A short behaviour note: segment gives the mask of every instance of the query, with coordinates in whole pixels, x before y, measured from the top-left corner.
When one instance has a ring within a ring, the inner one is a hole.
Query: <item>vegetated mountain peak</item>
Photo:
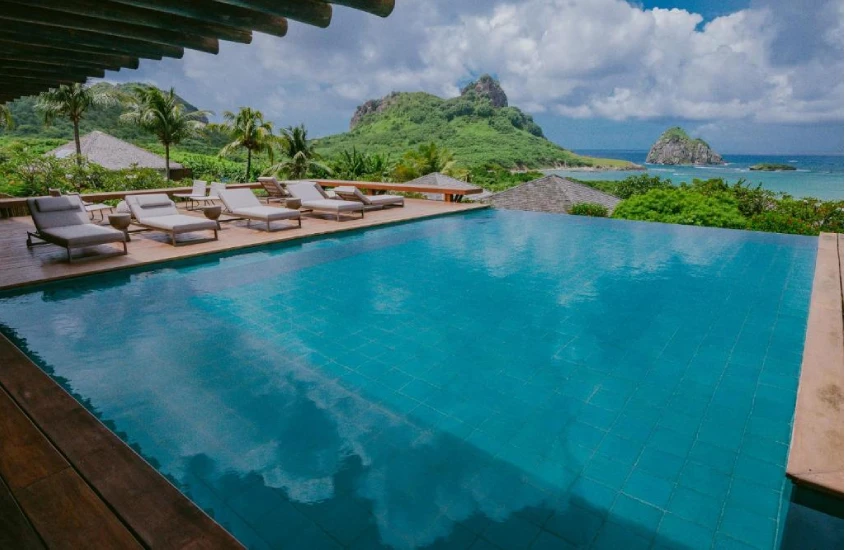
[[[473,94],[478,97],[488,99],[494,108],[508,107],[508,100],[506,95],[499,82],[489,75],[484,74],[475,81],[470,83],[461,90],[461,96],[466,97]]]
[[[712,149],[708,143],[699,138],[692,139],[683,128],[676,126],[666,130],[651,147],[646,159],[646,163],[670,165],[713,165],[724,164],[722,157]]]
[[[573,153],[546,139],[542,129],[531,116],[508,103],[507,95],[496,80],[487,74],[463,88],[461,95],[446,99],[424,92],[393,92],[380,99],[369,100],[356,109],[350,123],[350,132],[319,138],[315,145],[322,156],[329,157],[354,149],[388,155],[395,159],[401,157],[406,151],[428,143],[434,143],[450,151],[461,166],[493,165],[507,169],[583,167],[604,167],[628,169],[637,167],[624,161],[586,157]]]

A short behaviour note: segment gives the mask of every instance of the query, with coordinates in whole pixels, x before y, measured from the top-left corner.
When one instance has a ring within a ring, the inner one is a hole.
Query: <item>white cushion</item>
[[[231,213],[237,216],[258,220],[271,221],[289,219],[298,219],[301,213],[297,210],[259,205],[260,206],[247,207],[231,210]]]

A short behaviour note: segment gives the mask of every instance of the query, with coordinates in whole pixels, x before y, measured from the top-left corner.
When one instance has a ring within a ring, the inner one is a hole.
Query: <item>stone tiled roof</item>
[[[476,189],[477,186],[468,183],[451,177],[438,172],[434,172],[405,183],[409,185],[419,185],[447,187],[457,189]]]
[[[479,187],[438,172],[434,172],[417,178],[406,183],[409,185],[432,186],[448,187],[454,189],[476,189]],[[439,194],[425,193],[424,196],[430,200],[442,200],[443,196]]]
[[[568,213],[574,204],[585,203],[596,203],[607,207],[610,213],[621,200],[616,197],[554,174],[525,183],[513,188],[492,195],[486,201],[498,208],[555,213]]]
[[[116,170],[129,168],[134,164],[141,168],[152,168],[158,170],[165,170],[165,159],[155,154],[105,133],[98,131],[94,131],[81,137],[80,142],[82,155],[90,161],[110,170]],[[46,153],[61,158],[75,154],[75,142],[70,142]],[[183,169],[182,165],[171,160],[170,165],[172,170]]]

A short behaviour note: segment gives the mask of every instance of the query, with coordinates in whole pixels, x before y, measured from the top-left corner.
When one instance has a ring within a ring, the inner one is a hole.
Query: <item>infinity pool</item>
[[[483,211],[140,271],[70,281],[22,293],[0,294],[0,329],[249,548],[265,548],[774,548],[779,540],[790,492],[784,476],[817,243],[813,238],[505,211]]]

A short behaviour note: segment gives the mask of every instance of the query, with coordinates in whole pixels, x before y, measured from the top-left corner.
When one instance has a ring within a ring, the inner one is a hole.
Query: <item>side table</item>
[[[131,239],[128,232],[128,228],[131,224],[131,214],[119,213],[121,214],[109,214],[108,219],[109,223],[112,227],[121,231],[125,234],[127,242],[131,241]]]

